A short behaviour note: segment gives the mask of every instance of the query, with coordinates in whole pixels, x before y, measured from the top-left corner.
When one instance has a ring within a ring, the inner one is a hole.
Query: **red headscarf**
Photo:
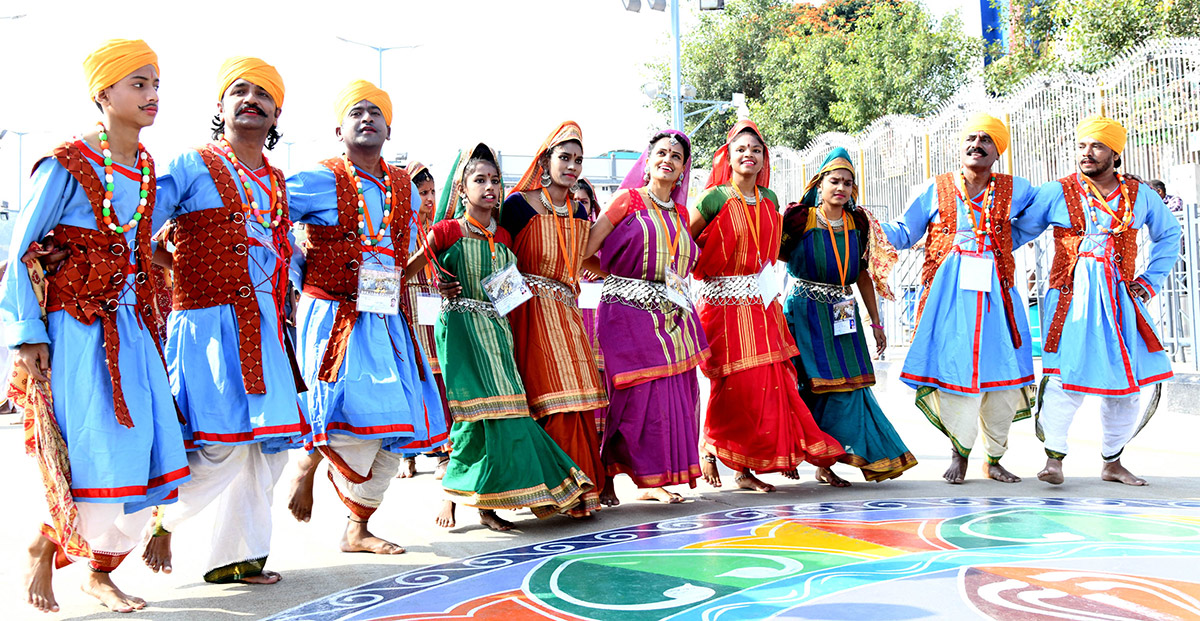
[[[742,120],[735,124],[727,135],[727,142],[714,153],[712,169],[705,189],[711,188],[729,183],[732,175],[731,163],[729,153],[730,145],[741,131],[749,130],[755,134],[764,147],[762,168],[756,177],[756,185],[763,187],[769,187],[770,171],[769,155],[766,143],[756,124],[749,120]]]
[[[583,145],[581,128],[573,121],[565,121],[551,133],[538,149],[529,167],[511,191],[510,195],[514,193],[540,189],[543,185],[540,178],[543,172],[541,157],[555,146],[571,140],[577,141]]]

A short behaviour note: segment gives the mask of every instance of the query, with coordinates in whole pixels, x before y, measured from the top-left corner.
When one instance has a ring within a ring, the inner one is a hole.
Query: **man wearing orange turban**
[[[113,611],[128,612],[145,606],[145,601],[117,589],[109,575],[139,542],[139,531],[152,519],[151,506],[161,503],[188,477],[188,466],[166,372],[155,345],[154,289],[144,276],[150,268],[151,220],[155,214],[154,163],[139,143],[140,131],[154,122],[158,107],[158,68],[156,54],[142,41],[110,40],[83,61],[90,97],[102,111],[102,120],[81,138],[61,143],[37,163],[32,174],[36,190],[18,214],[0,304],[6,346],[16,349],[11,387],[21,396],[15,401],[25,410],[43,477],[51,517],[29,549],[31,569],[27,600],[42,612],[58,611],[51,583],[56,558],[88,561],[90,569],[83,589]],[[72,249],[50,274],[43,274],[42,260],[50,253],[47,232],[58,247]]]
[[[158,194],[164,217],[174,217],[165,237],[174,242],[173,310],[167,331],[165,351],[176,400],[184,418],[192,480],[180,487],[178,504],[163,511],[143,556],[151,570],[169,570],[171,533],[184,521],[216,500],[220,508],[216,520],[221,536],[215,537],[204,578],[209,582],[275,583],[280,575],[263,569],[270,549],[272,489],[288,459],[284,450],[299,445],[292,442],[310,430],[297,392],[304,386],[295,367],[283,307],[290,293],[289,269],[292,247],[284,173],[270,165],[263,151],[279,141],[276,125],[284,94],[282,81],[274,68],[257,58],[232,58],[222,66],[218,80],[219,100],[213,142],[173,159],[160,179]]]
[[[404,548],[370,533],[368,523],[405,458],[443,445],[449,436],[437,383],[416,339],[414,317],[400,302],[405,289],[401,271],[409,256],[412,218],[420,203],[406,170],[387,163],[380,155],[391,130],[392,106],[388,94],[365,80],[355,80],[336,96],[334,106],[339,121],[335,133],[344,146],[344,153],[287,179],[293,219],[305,225],[309,241],[298,324],[298,361],[310,390],[306,395],[313,428],[311,440],[315,450],[301,460],[289,507],[300,522],[310,519],[315,471],[322,457],[329,457],[331,482],[350,514],[341,543],[342,551],[400,555]]]
[[[1037,192],[1026,179],[992,171],[998,159],[1010,146],[1010,132],[1002,121],[982,112],[966,118],[960,143],[961,169],[936,176],[911,204],[901,219],[881,226],[896,249],[910,248],[924,238],[926,247],[921,296],[916,312],[916,331],[901,373],[901,381],[917,390],[916,405],[951,442],[952,461],[943,477],[952,485],[965,481],[969,456],[981,430],[986,457],[983,472],[986,477],[1009,484],[1021,479],[999,464],[1007,449],[1010,424],[1030,415],[1034,371],[1025,297],[1017,285],[1025,276],[1016,273],[1013,252],[1040,232],[1028,233],[1026,220],[1012,218],[1025,211]]]
[[[1140,389],[1172,378],[1172,366],[1142,306],[1163,286],[1179,254],[1181,227],[1154,190],[1117,172],[1126,142],[1126,129],[1116,121],[1101,115],[1085,118],[1076,129],[1078,172],[1042,186],[1031,209],[1043,227],[1054,226],[1055,251],[1043,317],[1050,318],[1044,339],[1042,396],[1038,410],[1037,426],[1048,460],[1038,479],[1055,485],[1064,482],[1062,462],[1067,453],[1067,431],[1086,394],[1101,395],[1103,480],[1141,486],[1147,483],[1120,464],[1122,450],[1154,412],[1140,413]],[[1144,228],[1152,244],[1142,272],[1137,274],[1138,236]]]

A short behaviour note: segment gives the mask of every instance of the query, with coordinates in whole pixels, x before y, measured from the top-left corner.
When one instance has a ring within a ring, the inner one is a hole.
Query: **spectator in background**
[[[1165,183],[1159,179],[1152,179],[1148,183],[1158,194],[1162,199],[1164,203],[1172,213],[1183,212],[1183,202],[1181,198],[1177,196],[1171,196],[1167,194]]]

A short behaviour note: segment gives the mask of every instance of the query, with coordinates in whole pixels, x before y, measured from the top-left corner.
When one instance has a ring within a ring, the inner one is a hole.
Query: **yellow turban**
[[[366,80],[355,80],[346,86],[339,94],[335,102],[335,112],[337,116],[337,122],[339,126],[343,123],[347,112],[357,103],[365,100],[379,107],[382,112],[386,124],[390,126],[392,119],[392,101],[387,93]]]
[[[1116,154],[1121,154],[1125,148],[1127,136],[1126,130],[1121,124],[1110,118],[1099,115],[1095,115],[1084,119],[1076,128],[1077,141],[1086,138],[1093,138],[1112,149]]]
[[[1003,154],[1010,145],[1010,133],[1001,120],[982,112],[978,112],[971,116],[966,123],[963,130],[963,137],[982,131],[990,137],[998,149],[998,154]]]
[[[142,40],[111,39],[86,57],[83,64],[88,82],[89,94],[94,98],[100,91],[113,85],[130,74],[135,70],[146,65],[152,65],[158,72],[158,59],[156,53]]]
[[[264,89],[271,95],[277,108],[282,108],[285,91],[282,78],[275,68],[259,58],[241,56],[228,58],[223,64],[219,72],[218,81],[219,90],[217,98],[221,99],[226,91],[232,83],[239,79],[243,79]]]

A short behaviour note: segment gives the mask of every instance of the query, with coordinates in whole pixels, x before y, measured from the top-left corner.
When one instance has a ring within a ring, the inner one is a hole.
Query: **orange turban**
[[[85,58],[83,65],[88,82],[89,94],[94,98],[100,91],[113,85],[130,74],[135,70],[146,65],[152,65],[158,72],[158,59],[156,53],[142,40],[111,39]]]
[[[1095,115],[1084,119],[1076,128],[1077,141],[1086,138],[1092,138],[1107,146],[1118,154],[1122,153],[1125,147],[1127,138],[1127,131],[1121,124],[1110,118],[1099,115]]]
[[[218,81],[219,90],[218,99],[222,98],[225,92],[233,82],[239,79],[244,79],[264,89],[271,95],[277,108],[282,108],[285,91],[282,78],[275,68],[259,58],[241,56],[228,58],[223,64],[219,72]]]
[[[355,80],[346,86],[339,94],[335,102],[335,112],[337,116],[337,122],[339,126],[343,123],[347,112],[357,103],[365,100],[379,107],[386,123],[390,127],[392,119],[392,103],[388,93],[365,80]]]
[[[967,136],[981,131],[987,134],[998,148],[998,154],[1002,154],[1008,149],[1010,142],[1010,132],[999,119],[982,112],[974,113],[964,125],[963,133],[964,141]]]

